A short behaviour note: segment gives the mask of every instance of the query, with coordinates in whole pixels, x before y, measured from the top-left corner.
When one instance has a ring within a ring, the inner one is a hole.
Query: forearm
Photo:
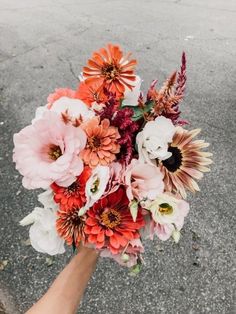
[[[83,295],[84,291],[91,276],[95,268],[96,263],[98,256],[97,252],[92,249],[82,247],[76,255],[59,275],[45,295],[26,313],[29,314],[40,314],[44,313],[51,314],[69,314],[76,313],[78,307]]]

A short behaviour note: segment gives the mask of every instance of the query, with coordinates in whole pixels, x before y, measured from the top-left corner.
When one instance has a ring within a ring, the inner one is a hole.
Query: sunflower
[[[92,84],[92,85],[96,82],[101,88],[105,87],[110,91],[114,92],[118,95],[122,96],[127,86],[131,91],[133,86],[131,83],[135,81],[136,77],[134,74],[134,68],[137,62],[135,59],[129,60],[130,54],[124,56],[119,46],[109,44],[107,48],[102,48],[98,51],[93,53],[92,58],[88,60],[87,64],[88,66],[83,68],[83,76],[85,79],[85,83],[89,85]]]
[[[140,237],[138,230],[144,226],[144,218],[139,210],[136,221],[134,222],[129,210],[129,202],[125,190],[121,187],[115,192],[97,201],[87,212],[88,217],[85,222],[84,232],[88,243],[94,244],[98,249],[107,248],[111,251],[112,254],[117,254],[123,250],[128,245],[129,241]]]
[[[65,211],[72,208],[72,207],[76,207],[80,208],[84,206],[86,202],[85,189],[87,181],[89,178],[91,174],[91,170],[89,167],[85,167],[83,171],[80,176],[77,177],[76,181],[71,184],[71,185],[67,187],[63,187],[58,185],[54,182],[51,186],[52,189],[54,193],[54,201],[60,205],[60,209],[65,210]]]
[[[213,162],[208,157],[212,156],[212,153],[200,151],[210,145],[203,140],[193,140],[194,137],[200,133],[201,129],[196,129],[191,131],[185,130],[181,127],[177,127],[172,142],[169,146],[168,151],[172,153],[171,157],[165,160],[161,161],[157,160],[159,166],[161,171],[164,175],[165,190],[172,192],[179,193],[186,199],[186,189],[192,192],[199,191],[199,187],[195,179],[198,180],[203,177],[203,172],[210,172],[210,168],[205,167]]]

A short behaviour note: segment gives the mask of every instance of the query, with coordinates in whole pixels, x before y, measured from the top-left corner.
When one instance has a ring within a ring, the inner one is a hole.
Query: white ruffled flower
[[[151,211],[153,220],[157,223],[161,224],[162,225],[170,224],[174,224],[179,231],[182,227],[184,222],[184,217],[188,214],[189,210],[189,204],[185,201],[181,199],[179,199],[173,196],[166,193],[159,195],[150,205],[148,209],[149,210]]]
[[[63,96],[57,100],[53,103],[50,109],[46,106],[42,106],[37,108],[35,117],[32,122],[33,123],[39,119],[41,119],[45,111],[49,111],[47,110],[53,111],[59,114],[63,114],[61,113],[67,114],[69,118],[74,119],[78,118],[78,119],[82,118],[83,121],[88,121],[86,120],[90,119],[95,116],[95,114],[93,110],[89,109],[87,105],[82,101],[78,99],[74,99],[67,97]]]
[[[42,208],[36,207],[32,212],[20,221],[20,225],[24,226],[32,224],[29,231],[29,235],[31,244],[35,250],[42,253],[46,253],[52,255],[61,254],[65,252],[64,244],[64,240],[61,238],[59,236],[56,229],[56,221],[57,217],[56,214],[56,210],[49,208]]]
[[[75,119],[80,117],[81,116],[83,121],[90,119],[95,116],[95,113],[91,110],[88,107],[84,102],[78,99],[74,99],[66,97],[61,97],[53,103],[51,108],[49,109],[58,113],[63,113],[67,112],[70,117]]]
[[[87,201],[84,207],[80,209],[79,214],[79,215],[83,215],[97,200],[99,200],[104,193],[106,189],[110,176],[110,172],[109,167],[105,166],[97,166],[92,172],[91,176],[88,180],[86,184],[85,191],[86,199]]]
[[[138,105],[138,101],[140,94],[141,91],[140,90],[142,81],[140,77],[138,76],[136,76],[136,80],[133,83],[134,87],[133,87],[132,91],[128,88],[126,88],[124,95],[124,99],[122,103],[122,105],[129,106],[136,106]]]
[[[171,142],[175,132],[175,128],[171,120],[161,116],[152,121],[147,122],[147,123],[142,131],[138,133],[136,140],[138,146],[139,158],[140,160],[145,162],[152,163],[152,160],[157,159],[163,160],[167,159],[172,156],[171,152],[168,152],[168,143]]]
[[[38,195],[38,201],[46,208],[56,209],[58,206],[55,202],[53,198],[54,195],[52,189],[49,188],[49,189]]]

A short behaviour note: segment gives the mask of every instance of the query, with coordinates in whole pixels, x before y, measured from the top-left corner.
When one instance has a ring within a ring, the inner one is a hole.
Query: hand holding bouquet
[[[38,196],[42,206],[36,208],[20,222],[23,226],[30,224],[30,239],[32,245],[37,251],[53,255],[65,252],[64,243],[77,248],[81,242],[86,246],[93,247],[101,252],[101,256],[113,258],[122,265],[134,267],[142,262],[141,253],[144,253],[143,239],[151,239],[155,236],[164,241],[172,237],[178,243],[185,218],[189,210],[189,205],[185,200],[187,191],[194,192],[199,190],[197,182],[209,170],[207,166],[212,162],[209,158],[211,154],[201,150],[210,144],[195,139],[200,129],[190,131],[183,128],[188,122],[180,118],[179,105],[184,96],[186,80],[186,66],[185,53],[182,57],[182,65],[179,72],[174,72],[158,91],[156,87],[157,81],[153,81],[145,97],[140,90],[142,80],[134,73],[136,60],[130,58],[130,54],[124,55],[119,46],[109,44],[107,47],[93,53],[83,70],[80,83],[76,90],[65,88],[56,89],[54,93],[49,95],[47,105],[36,109],[36,115],[31,124],[14,135],[14,152],[13,157],[17,169],[23,176],[23,186],[28,189],[42,188],[46,190]]]

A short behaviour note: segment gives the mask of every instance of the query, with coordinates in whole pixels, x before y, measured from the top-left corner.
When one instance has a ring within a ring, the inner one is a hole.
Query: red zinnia
[[[79,210],[80,209],[75,207],[68,210],[64,210],[60,209],[57,213],[58,218],[57,219],[56,224],[56,228],[59,235],[63,238],[64,238],[67,244],[70,245],[74,244],[77,247],[81,241],[84,237],[84,231],[83,233],[84,224],[84,220],[85,220],[84,216],[79,216],[78,214]]]
[[[97,249],[108,248],[115,255],[124,249],[130,240],[140,237],[138,230],[144,226],[144,220],[139,210],[135,223],[130,213],[129,205],[129,201],[126,195],[124,188],[119,188],[116,192],[108,195],[108,196],[101,199],[96,203],[93,206],[87,213],[88,217],[85,222],[84,232],[87,237],[87,242],[95,244]]]
[[[53,190],[55,194],[54,193],[54,198],[55,202],[60,204],[60,209],[62,210],[66,210],[70,209],[74,207],[80,208],[84,206],[86,202],[85,189],[86,183],[89,178],[91,174],[91,170],[89,167],[85,167],[81,175],[77,177],[77,180],[69,186],[67,187],[63,187],[59,186],[55,183],[52,184],[51,187]]]

